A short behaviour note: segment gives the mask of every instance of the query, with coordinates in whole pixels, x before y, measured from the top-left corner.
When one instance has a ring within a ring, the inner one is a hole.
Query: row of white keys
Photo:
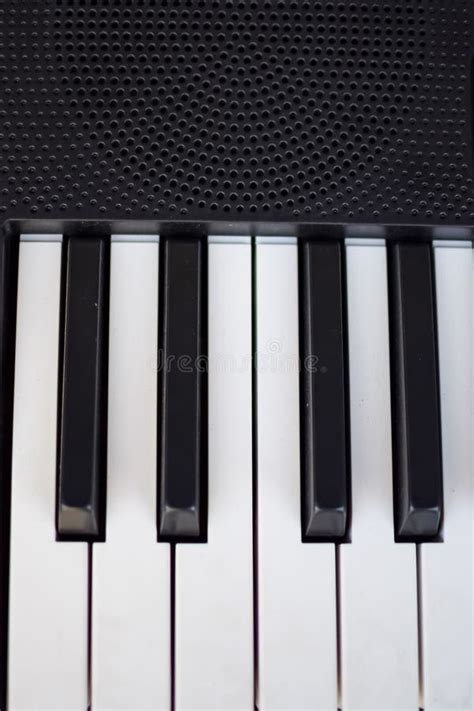
[[[470,245],[458,246],[444,243],[435,247],[442,439],[443,447],[444,509],[443,543],[420,545],[420,563],[423,664],[423,706],[426,711],[467,711],[474,707],[473,610],[473,529],[474,516],[472,432],[473,322],[472,288],[474,284],[473,255]]]
[[[394,543],[391,435],[390,377],[386,252],[384,243],[376,246],[353,243],[346,248],[350,395],[352,506],[351,543],[340,546],[341,674],[342,708],[400,711],[419,708],[418,687],[417,572],[415,545]]]
[[[36,241],[20,243],[19,263],[12,469],[8,705],[9,711],[55,710],[60,711],[84,711],[88,702],[87,637],[88,615],[88,549],[85,543],[57,543],[55,539],[56,447],[61,239],[54,236],[40,238],[51,242]]]
[[[107,543],[93,546],[92,709],[168,709],[170,702],[170,565],[168,545],[156,543],[156,341],[158,274],[158,244],[112,243],[111,283],[108,499]],[[336,709],[337,702],[336,574],[334,545],[300,543],[297,249],[295,242],[277,243],[261,239],[256,247],[257,393],[259,648],[259,709]],[[55,542],[55,477],[59,303],[61,244],[57,242],[22,241],[20,257],[13,457],[9,709],[84,709],[87,703],[87,545]],[[251,386],[251,245],[209,245],[209,543],[176,547],[176,709],[251,709],[253,704]],[[349,245],[347,252],[352,446],[353,543],[340,546],[341,685],[343,709],[418,709],[416,564],[414,545],[393,543],[386,263],[384,246]],[[421,546],[424,680],[425,709],[468,709],[472,703],[472,577],[472,454],[469,441],[471,394],[465,373],[471,373],[470,342],[471,251],[453,247],[436,250],[446,516],[443,543]],[[455,662],[447,664],[446,649],[456,648]]]
[[[251,361],[252,344],[251,283],[251,240],[234,238],[234,244],[220,244],[218,238],[209,244],[208,259],[209,307],[208,313],[209,395],[209,485],[208,540],[206,544],[176,545],[176,709],[194,711],[240,711],[253,709],[253,630],[252,521],[252,384]]]
[[[298,266],[296,241],[287,239],[287,244],[260,239],[256,247],[256,301],[257,399],[253,406],[257,408],[258,534],[258,629],[259,649],[258,708],[262,711],[276,710],[333,709],[337,708],[337,655],[335,559],[335,546],[330,544],[302,544],[300,514],[298,323]]]
[[[92,606],[92,708],[97,711],[140,709],[144,710],[169,710],[171,682],[170,555],[169,545],[156,542],[156,517],[157,347],[159,241],[124,241],[112,240],[111,249],[109,364],[107,512],[106,542],[93,545]]]

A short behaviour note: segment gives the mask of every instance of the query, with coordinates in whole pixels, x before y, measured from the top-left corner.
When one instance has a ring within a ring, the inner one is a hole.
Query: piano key
[[[10,523],[11,478],[14,367],[18,255],[18,238],[2,233],[0,240],[0,542],[0,708],[6,708],[8,617],[8,590],[9,568]]]
[[[162,249],[160,332],[160,354],[164,366],[160,371],[159,396],[159,456],[160,478],[158,527],[159,539],[165,541],[204,540],[206,536],[205,491],[207,472],[206,378],[199,361],[205,354],[204,312],[205,306],[204,249],[201,240],[180,240],[164,239]]]
[[[12,468],[11,534],[8,711],[78,710],[87,708],[88,570],[88,546],[84,543],[58,543],[55,534],[57,396],[61,261],[61,242],[21,242],[19,264]]]
[[[252,400],[251,259],[250,239],[240,238],[239,243],[218,244],[212,237],[208,249],[209,275],[209,523],[207,544],[176,547],[176,707],[178,711],[200,709],[223,711],[253,708],[253,580],[252,515]]]
[[[437,366],[437,353],[431,247],[427,244],[402,243],[394,245],[389,251],[392,375],[392,404],[393,422],[396,536],[412,540],[436,536],[440,525],[443,506],[440,426],[439,421],[439,392]]]
[[[347,459],[349,455],[346,439],[346,374],[344,333],[345,325],[344,305],[345,299],[341,247],[337,242],[323,243],[306,240],[300,243],[300,282],[301,356],[304,366],[301,371],[301,412],[303,488],[303,540],[338,539],[344,537],[346,529],[348,501],[348,476]]]
[[[78,238],[69,238],[65,245],[64,332],[61,348],[61,396],[60,400],[57,532],[60,537],[69,536],[84,540],[96,540],[104,537],[104,488],[106,459],[107,373],[109,250],[108,240],[101,238]]]
[[[158,310],[158,243],[118,242],[113,241],[111,247],[110,334],[107,511],[107,540],[93,546],[92,627],[92,706],[95,711],[110,709],[169,709],[171,663],[170,656],[170,545],[156,543],[156,459],[157,375],[156,361]]]
[[[300,491],[299,372],[298,328],[298,267],[296,242],[289,240],[285,241],[257,239],[256,252],[256,347],[258,362],[256,377],[257,451],[258,591],[258,708],[262,711],[277,709],[336,709],[337,702],[336,567],[335,545],[327,543],[312,546],[303,544],[301,538]]]
[[[341,707],[348,711],[358,709],[418,709],[418,641],[416,548],[414,544],[399,544],[394,541],[393,522],[389,342],[387,292],[386,253],[384,245],[364,246],[353,243],[346,250],[347,277],[352,459],[352,506],[351,543],[340,546]]]
[[[437,318],[439,341],[441,413],[445,505],[442,543],[421,545],[420,549],[424,708],[427,711],[444,711],[448,709],[470,709],[474,708],[473,611],[473,552],[472,523],[474,519],[472,428],[472,376],[473,372],[472,327],[472,251],[469,244],[462,248],[440,243],[435,249]]]

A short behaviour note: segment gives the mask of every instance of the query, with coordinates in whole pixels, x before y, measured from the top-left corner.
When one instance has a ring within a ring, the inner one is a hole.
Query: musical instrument
[[[460,711],[473,709],[473,374],[472,241],[474,218],[472,88],[474,10],[469,0],[107,0],[0,0],[0,626],[0,708],[10,711],[78,710],[289,711],[350,709]]]

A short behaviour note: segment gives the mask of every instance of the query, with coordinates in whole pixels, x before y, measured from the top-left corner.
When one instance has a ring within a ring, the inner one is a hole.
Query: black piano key
[[[349,439],[348,431],[347,362],[345,343],[345,286],[342,249],[338,243],[320,243],[306,240],[300,243],[300,342],[302,366],[300,379],[302,494],[302,535],[304,541],[340,539],[345,536],[348,517]]]
[[[12,440],[15,343],[18,264],[18,238],[3,233],[0,238],[0,538],[0,709],[6,709],[7,683],[9,574],[10,518]]]
[[[105,532],[105,507],[107,403],[108,307],[109,281],[109,244],[106,238],[70,238],[64,246],[66,251],[63,275],[63,330],[60,357],[60,374],[57,521],[58,539],[102,540]]]
[[[206,511],[207,455],[206,375],[202,360],[206,357],[204,245],[200,240],[176,240],[166,239],[162,241],[160,265],[160,323],[159,352],[162,366],[159,371],[159,398],[158,437],[159,448],[158,521],[158,539],[172,542],[205,540],[207,529]]]
[[[408,540],[419,540],[436,536],[439,531],[443,508],[440,417],[434,282],[431,246],[427,244],[399,243],[389,249],[390,323],[391,351],[392,411],[395,516],[396,538]]]

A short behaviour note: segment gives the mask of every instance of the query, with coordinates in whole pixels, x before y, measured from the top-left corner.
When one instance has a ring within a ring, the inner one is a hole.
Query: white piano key
[[[158,244],[147,242],[131,244],[113,241],[111,249],[110,337],[109,368],[107,515],[106,542],[95,544],[93,549],[92,634],[92,703],[94,711],[139,709],[144,710],[167,710],[170,705],[171,672],[170,649],[170,545],[157,543],[156,519],[157,310],[158,306]]]
[[[348,245],[346,250],[350,382],[352,499],[351,543],[340,546],[341,704],[345,711],[366,709],[399,711],[418,708],[418,641],[416,548],[413,544],[396,544],[394,539],[391,438],[389,337],[388,323],[386,251],[383,246]]]
[[[473,360],[472,345],[472,274],[471,269],[472,253],[470,248],[437,246],[435,252],[442,439],[443,451],[444,507],[443,543],[420,545],[421,574],[424,706],[426,711],[468,711],[474,707],[473,677],[474,673],[473,646],[473,531],[472,522],[474,514],[473,483],[473,458],[471,445],[472,423],[471,417]]]
[[[88,577],[88,544],[56,542],[55,516],[56,484],[56,439],[58,384],[59,305],[61,261],[61,243],[22,242],[20,246],[13,439],[12,487],[8,707],[10,711],[84,711],[87,705]]]
[[[336,617],[335,546],[331,544],[303,544],[301,540],[300,493],[298,297],[297,248],[295,243],[267,243],[261,238],[256,246],[256,301],[258,370],[257,374],[258,542],[258,619],[259,633],[258,658],[259,676],[258,707],[260,711],[275,710],[335,709],[337,705],[337,640]]]
[[[209,503],[207,544],[176,545],[176,710],[224,711],[253,709],[253,647],[252,492],[251,252],[251,244],[217,244],[212,239],[208,249],[209,442]]]

